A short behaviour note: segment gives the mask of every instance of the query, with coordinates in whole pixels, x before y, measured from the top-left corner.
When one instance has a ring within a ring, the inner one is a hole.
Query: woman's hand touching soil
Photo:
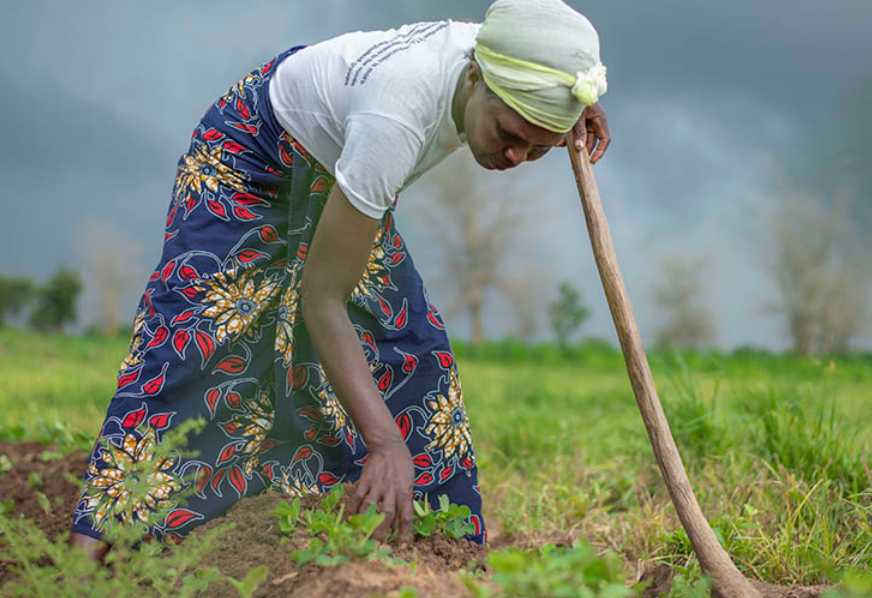
[[[397,539],[401,544],[411,540],[411,526],[413,518],[412,491],[414,475],[414,467],[411,454],[405,443],[401,440],[375,446],[371,448],[351,503],[352,514],[365,512],[371,504],[375,504],[380,512],[385,514],[384,520],[373,536],[377,540],[384,541],[391,529],[397,529]]]

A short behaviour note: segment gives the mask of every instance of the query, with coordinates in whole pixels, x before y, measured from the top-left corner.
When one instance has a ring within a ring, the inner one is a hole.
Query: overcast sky
[[[609,69],[609,92],[603,99],[615,141],[595,171],[625,277],[643,333],[650,339],[658,318],[647,299],[660,254],[706,255],[708,298],[717,315],[719,343],[728,348],[741,345],[784,346],[781,322],[765,313],[774,291],[760,266],[765,218],[777,198],[775,181],[782,177],[829,194],[833,182],[853,184],[860,203],[872,204],[869,176],[872,88],[872,4],[866,0],[787,0],[708,2],[692,0],[569,2],[589,17],[600,33],[603,61]],[[311,3],[285,1],[67,2],[31,0],[5,3],[0,29],[0,205],[0,272],[43,279],[61,263],[83,268],[83,236],[98,220],[141,251],[135,265],[143,271],[120,310],[130,320],[148,272],[157,263],[176,162],[188,145],[190,132],[210,103],[245,73],[291,45],[314,42],[352,30],[382,29],[408,22],[452,17],[481,20],[489,2],[451,0],[440,2],[323,0]],[[510,175],[544,192],[531,200],[529,237],[535,273],[555,283],[566,278],[580,288],[593,312],[586,333],[615,338],[590,252],[579,202],[566,155],[557,150],[539,162],[523,166]],[[426,176],[402,196],[397,218],[426,281],[441,275],[438,254],[412,205],[428,201],[430,181]],[[485,331],[495,337],[511,331],[511,314],[502,305],[489,314]],[[468,336],[467,322],[454,317],[448,331],[458,337]],[[450,303],[450,291],[430,285],[438,306]],[[542,301],[541,285],[531,285],[531,300]],[[95,318],[93,304],[84,303],[84,320]],[[868,334],[860,344],[872,347]]]

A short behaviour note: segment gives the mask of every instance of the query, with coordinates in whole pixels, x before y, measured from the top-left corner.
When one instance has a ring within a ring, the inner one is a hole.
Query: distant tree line
[[[79,273],[61,265],[44,284],[38,285],[32,279],[25,277],[7,276],[0,273],[0,328],[7,324],[9,319],[22,314],[26,314],[29,325],[36,330],[59,332],[67,325],[77,321],[77,302],[83,289],[83,284]]]
[[[522,178],[490,178],[472,167],[471,159],[456,159],[431,178],[432,200],[424,217],[441,225],[434,228],[434,244],[442,254],[444,274],[438,282],[452,293],[446,312],[449,318],[461,314],[469,316],[471,347],[485,342],[486,316],[499,298],[516,313],[516,337],[524,343],[534,342],[539,314],[544,311],[557,345],[566,349],[589,315],[578,290],[566,281],[550,292],[542,268],[522,261],[537,250],[531,228],[544,218],[538,202],[544,191],[524,187]],[[762,271],[772,284],[769,302],[760,309],[782,322],[784,337],[794,353],[801,355],[843,354],[852,351],[852,342],[872,326],[870,299],[872,280],[871,237],[863,234],[872,220],[872,206],[864,214],[870,188],[854,184],[831,197],[797,193],[796,183],[783,186],[773,197],[773,211],[762,225],[755,253]],[[701,254],[694,250],[662,255],[651,272],[645,300],[651,305],[656,322],[651,326],[653,345],[689,349],[715,348],[717,341],[717,290],[712,286],[716,256]]]

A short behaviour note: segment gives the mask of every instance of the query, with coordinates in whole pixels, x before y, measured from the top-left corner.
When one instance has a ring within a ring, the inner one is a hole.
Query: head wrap
[[[562,133],[569,131],[579,118],[585,106],[594,104],[607,90],[606,69],[600,61],[598,33],[587,19],[560,0],[498,0],[489,7],[476,39],[475,56],[487,86],[510,107],[531,123],[551,131]]]

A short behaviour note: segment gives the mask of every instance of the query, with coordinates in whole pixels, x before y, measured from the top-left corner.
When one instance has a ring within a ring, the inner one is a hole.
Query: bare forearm
[[[329,380],[339,400],[362,435],[367,447],[371,450],[377,446],[404,441],[373,380],[359,340],[348,318],[346,306],[343,299],[308,295],[302,300],[303,317],[310,336]]]
[[[349,513],[362,513],[371,505],[377,505],[386,516],[373,537],[384,540],[390,527],[397,529],[399,538],[410,538],[413,513],[411,495],[414,478],[414,466],[411,454],[374,382],[359,339],[348,317],[347,300],[357,285],[370,257],[379,221],[364,214],[351,205],[338,184],[333,186],[319,221],[300,282],[303,319],[327,376],[339,400],[362,435],[368,449],[368,458],[362,470]]]

